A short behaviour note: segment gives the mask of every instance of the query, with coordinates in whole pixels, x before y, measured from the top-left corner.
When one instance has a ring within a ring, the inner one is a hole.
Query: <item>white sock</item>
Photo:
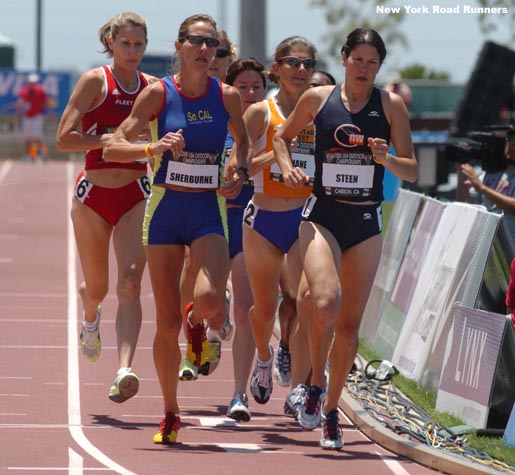
[[[206,331],[206,335],[209,342],[213,343],[216,342],[221,341],[218,335],[218,332],[215,332],[208,327]]]
[[[95,313],[95,318],[94,322],[88,322],[85,318],[85,311],[83,311],[83,324],[85,328],[89,331],[92,331],[96,329],[98,325],[99,319],[99,313],[97,308],[97,310]]]
[[[97,328],[99,319],[97,314],[94,322],[88,322],[87,320],[83,319],[83,324],[87,331],[93,331]]]
[[[258,365],[263,367],[270,366],[272,362],[272,358],[270,356],[270,359],[266,361],[262,361],[257,357],[256,356],[257,363]]]

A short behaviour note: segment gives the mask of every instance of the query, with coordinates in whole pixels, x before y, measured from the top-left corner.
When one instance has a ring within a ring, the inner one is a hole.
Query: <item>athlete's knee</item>
[[[157,308],[156,325],[156,334],[168,341],[173,341],[174,339],[178,339],[181,333],[183,320],[181,315],[177,312],[170,311],[170,309],[161,309]]]
[[[349,345],[357,345],[359,340],[359,319],[348,316],[340,316],[340,318],[337,318],[334,324],[335,337],[340,341]]]
[[[324,321],[335,322],[341,303],[341,295],[339,291],[324,291],[317,295],[313,295],[311,299],[315,317],[320,320]]]
[[[107,295],[108,291],[108,283],[99,281],[86,285],[86,283],[82,283],[79,288],[79,292],[83,298],[90,302],[95,306],[97,306],[104,300]]]
[[[141,278],[139,274],[131,271],[122,278],[120,280],[117,285],[117,294],[119,298],[125,297],[132,298],[139,298],[141,291]]]
[[[242,303],[237,304],[235,301],[233,311],[235,324],[242,327],[246,327],[250,325],[249,320],[249,314],[250,306],[248,302]]]
[[[312,311],[313,302],[311,297],[311,293],[307,287],[298,291],[296,302],[296,307],[298,312],[305,311]]]
[[[193,312],[198,316],[199,315],[204,319],[213,320],[212,324],[218,327],[217,322],[219,322],[222,327],[227,315],[227,305],[224,293],[223,297],[217,293],[212,291],[207,291],[196,296],[194,300]]]
[[[279,306],[279,314],[288,318],[294,318],[297,312],[296,307],[296,302],[294,298],[293,298],[289,295],[285,298],[284,294],[283,297]]]
[[[269,302],[261,302],[259,303],[255,303],[251,308],[249,315],[251,315],[251,318],[256,319],[263,322],[267,322],[271,320],[275,319],[275,315],[277,308],[277,303]]]

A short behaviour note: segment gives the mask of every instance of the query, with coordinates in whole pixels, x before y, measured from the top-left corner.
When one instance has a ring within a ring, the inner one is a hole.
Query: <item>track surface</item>
[[[114,266],[113,260],[110,292],[104,303],[101,330],[103,349],[100,359],[92,364],[83,359],[78,350],[78,338],[81,309],[76,289],[82,279],[69,218],[72,185],[83,164],[74,162],[24,163],[7,160],[0,163],[0,473],[91,473],[149,474],[166,473],[189,474],[257,474],[332,473],[388,475],[416,475],[436,472],[390,453],[367,439],[343,416],[345,448],[340,452],[327,452],[318,448],[319,430],[304,432],[294,420],[285,416],[281,408],[288,390],[275,385],[271,401],[263,407],[251,400],[252,421],[239,425],[224,416],[233,391],[231,345],[224,344],[220,366],[212,375],[194,382],[181,382],[179,386],[182,426],[177,444],[167,447],[153,445],[152,439],[162,416],[162,401],[152,359],[152,343],[154,331],[154,309],[148,274],[144,275],[143,296],[144,321],[133,368],[141,380],[140,393],[122,405],[109,401],[107,394],[117,369],[116,344],[114,328],[115,296],[113,292]]]

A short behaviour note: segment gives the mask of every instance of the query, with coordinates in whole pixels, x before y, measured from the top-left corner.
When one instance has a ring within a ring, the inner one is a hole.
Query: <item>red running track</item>
[[[143,278],[143,297],[144,321],[133,368],[141,379],[141,388],[137,396],[121,405],[111,402],[106,395],[117,369],[116,344],[114,326],[115,298],[112,286],[104,303],[101,330],[104,351],[96,363],[88,363],[78,351],[78,335],[81,309],[76,290],[81,277],[69,216],[72,185],[83,164],[76,162],[22,163],[6,160],[0,164],[0,473],[67,473],[77,475],[85,473],[155,474],[159,473],[198,474],[257,474],[332,473],[388,475],[416,475],[436,472],[383,450],[361,434],[346,417],[342,418],[345,446],[342,452],[328,452],[318,448],[319,430],[304,432],[294,420],[285,416],[282,409],[287,390],[276,385],[270,403],[262,406],[250,400],[252,421],[239,424],[224,416],[233,391],[231,345],[225,344],[220,365],[211,376],[194,382],[181,382],[179,386],[182,425],[178,443],[170,447],[153,445],[152,439],[162,416],[162,403],[151,352],[154,329],[154,308],[148,273]]]

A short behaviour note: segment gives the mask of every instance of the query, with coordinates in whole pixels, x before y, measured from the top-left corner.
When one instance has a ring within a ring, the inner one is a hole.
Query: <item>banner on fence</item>
[[[474,428],[486,428],[493,391],[493,383],[506,326],[506,316],[498,314],[465,307],[458,302],[453,308],[452,325],[447,342],[440,385],[437,395],[436,409],[443,412],[448,412],[455,415]]]

